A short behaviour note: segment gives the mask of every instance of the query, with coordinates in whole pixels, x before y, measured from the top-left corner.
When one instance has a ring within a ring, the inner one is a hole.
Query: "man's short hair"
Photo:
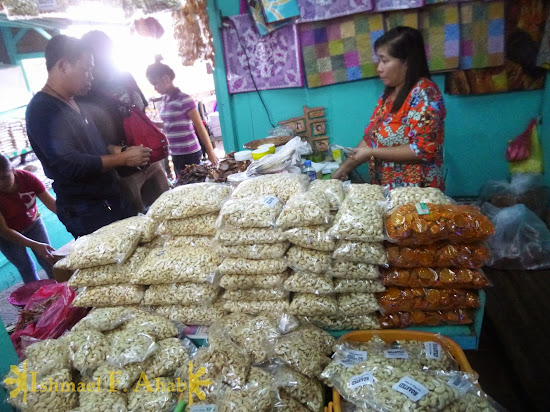
[[[60,60],[66,58],[72,65],[86,52],[92,53],[83,43],[82,41],[76,38],[64,35],[54,35],[48,42],[45,49],[45,57],[47,70],[50,71]]]

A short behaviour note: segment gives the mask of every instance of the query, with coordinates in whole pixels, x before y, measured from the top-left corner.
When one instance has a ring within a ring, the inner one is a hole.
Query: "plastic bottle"
[[[304,164],[303,174],[307,175],[309,177],[310,181],[312,181],[316,180],[317,177],[315,169],[312,166],[311,160],[306,160],[305,159]]]

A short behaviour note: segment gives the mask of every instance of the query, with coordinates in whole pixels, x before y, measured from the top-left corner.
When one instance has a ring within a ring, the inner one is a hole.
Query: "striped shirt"
[[[191,96],[184,93],[178,89],[173,95],[164,95],[161,102],[160,109],[160,114],[164,123],[164,127],[168,140],[171,155],[182,155],[191,154],[201,150],[200,144],[194,128],[193,122],[188,115],[189,111],[197,107]]]

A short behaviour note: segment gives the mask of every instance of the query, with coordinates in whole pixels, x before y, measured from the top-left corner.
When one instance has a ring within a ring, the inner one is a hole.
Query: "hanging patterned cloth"
[[[417,8],[424,6],[424,0],[375,0],[375,11],[380,12],[384,11],[399,10]]]
[[[325,20],[373,10],[373,4],[372,0],[353,0],[345,1],[323,0],[297,0],[300,11],[300,18],[297,22],[311,22]]]
[[[261,0],[263,10],[267,23],[272,23],[282,21],[291,18],[299,16],[300,12],[296,0]]]

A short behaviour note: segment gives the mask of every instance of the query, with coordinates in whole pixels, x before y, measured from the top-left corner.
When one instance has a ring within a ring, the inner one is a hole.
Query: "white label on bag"
[[[262,202],[271,208],[273,208],[279,201],[280,200],[276,197],[272,196],[264,196],[262,200]]]
[[[424,345],[425,346],[426,356],[428,359],[441,360],[442,354],[442,350],[441,345],[435,342],[425,342]]]
[[[344,350],[341,355],[341,359],[338,360],[338,362],[348,368],[358,363],[366,361],[367,357],[367,351],[351,350]]]
[[[411,401],[416,402],[429,393],[429,390],[421,384],[413,379],[407,376],[405,376],[399,380],[396,384],[392,386],[393,389],[403,394],[408,397]]]
[[[463,394],[467,393],[470,389],[472,385],[468,379],[463,376],[458,374],[450,379],[447,383],[448,385],[449,386],[462,393]]]
[[[397,349],[392,349],[390,350],[385,350],[384,353],[385,357],[389,359],[409,359],[409,355],[405,350]]]
[[[190,411],[191,412],[217,412],[217,408],[216,405],[212,404],[208,405],[203,405],[191,406]]]
[[[416,203],[415,206],[418,215],[426,215],[430,213],[429,207],[428,207],[426,203]]]
[[[358,375],[356,375],[350,378],[349,383],[350,389],[355,389],[362,386],[369,385],[373,384],[373,373],[372,371],[368,371]]]

